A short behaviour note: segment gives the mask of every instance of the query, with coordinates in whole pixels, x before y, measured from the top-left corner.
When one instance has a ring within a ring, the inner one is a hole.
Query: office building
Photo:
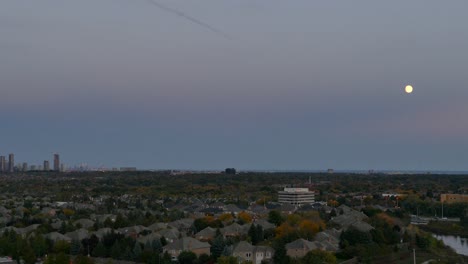
[[[310,204],[315,202],[315,193],[307,188],[284,188],[284,190],[278,192],[278,199],[279,203],[286,203],[294,205],[297,205]]]
[[[441,202],[444,203],[450,204],[451,203],[468,203],[468,195],[464,194],[441,194],[440,197]]]
[[[4,156],[0,156],[0,172],[5,172],[7,168],[6,167],[6,157]]]
[[[47,160],[45,160],[43,164],[43,170],[46,171],[50,171],[49,161]]]
[[[14,171],[14,154],[9,154],[9,159],[8,172],[13,173]]]
[[[22,170],[23,172],[28,171],[28,165],[25,161],[22,165]]]
[[[60,159],[59,154],[54,154],[54,165],[53,163],[54,168],[53,166],[54,171],[58,171],[56,172],[60,171]]]

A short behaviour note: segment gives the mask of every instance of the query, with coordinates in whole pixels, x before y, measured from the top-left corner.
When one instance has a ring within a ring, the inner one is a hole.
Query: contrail
[[[150,3],[165,11],[172,13],[189,21],[205,28],[211,31],[212,32],[224,37],[228,39],[232,39],[230,36],[219,30],[206,23],[199,20],[186,14],[185,13],[173,8],[169,7],[166,6],[154,0],[148,0]]]

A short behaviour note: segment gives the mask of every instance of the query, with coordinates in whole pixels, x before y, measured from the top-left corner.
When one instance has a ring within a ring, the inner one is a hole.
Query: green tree
[[[41,256],[41,257],[45,255],[47,249],[47,245],[46,240],[41,234],[37,234],[37,235],[33,237],[31,242],[29,243],[31,244],[35,255],[37,256]]]
[[[279,263],[286,264],[290,263],[290,260],[286,253],[285,243],[286,242],[281,239],[277,239],[273,241],[273,245],[272,246],[275,251],[275,253],[273,257],[274,263]]]
[[[340,237],[341,241],[340,242],[342,247],[344,247],[347,245],[366,244],[368,244],[372,241],[371,237],[372,238],[371,234],[367,232],[363,232],[356,229],[352,227],[349,228],[349,229],[343,232],[342,233]]]
[[[136,242],[134,247],[133,250],[133,255],[135,260],[138,261],[141,257],[142,253],[142,249],[140,243],[138,242]]]
[[[56,253],[67,253],[67,255],[70,251],[70,243],[69,243],[65,241],[60,240],[56,242],[55,243],[53,247],[53,252]]]
[[[226,245],[226,243],[223,237],[221,235],[219,236],[218,236],[213,240],[211,248],[211,253],[214,258],[216,258],[220,257]]]
[[[73,263],[76,264],[94,264],[94,261],[90,258],[86,256],[84,256],[80,255],[76,257]]]
[[[205,264],[207,263],[214,262],[210,256],[206,254],[201,254],[198,259],[197,263],[200,264]]]
[[[82,246],[80,242],[81,241],[76,240],[72,240],[71,244],[70,245],[70,254],[73,255],[77,255],[81,252],[82,248]]]
[[[118,241],[116,241],[112,246],[110,250],[110,257],[114,259],[121,259],[122,254],[120,245]]]
[[[25,263],[28,264],[34,264],[36,261],[36,256],[32,248],[28,245],[22,249],[22,257]]]
[[[46,259],[44,262],[44,264],[69,264],[70,262],[70,258],[64,253],[62,252],[58,254],[50,254]]]
[[[261,225],[257,225],[256,228],[256,235],[257,245],[260,241],[261,243],[264,239],[264,231],[262,226]]]
[[[178,260],[180,264],[194,264],[197,259],[197,255],[194,253],[190,251],[184,251],[180,253],[178,257]]]
[[[269,212],[268,217],[268,221],[271,223],[275,224],[276,226],[280,226],[284,221],[284,220],[280,212],[275,210],[273,210]]]
[[[333,264],[337,263],[337,259],[336,258],[332,253],[320,250],[313,250],[309,252],[302,258],[302,263],[306,264],[313,263],[329,264]]]
[[[217,261],[218,264],[238,264],[238,261],[236,257],[230,256],[222,256],[218,258]]]
[[[256,224],[251,224],[251,225],[248,231],[248,235],[250,238],[252,245],[256,245],[259,241],[258,240],[257,229],[255,225]]]
[[[92,252],[92,255],[95,257],[99,257],[103,258],[107,256],[106,251],[106,249],[103,243],[101,242],[99,242]]]
[[[163,237],[161,237],[161,240],[153,240],[151,244],[152,249],[156,252],[161,253],[162,253],[162,250],[163,246],[162,241],[161,243]],[[165,242],[165,239],[164,240]]]

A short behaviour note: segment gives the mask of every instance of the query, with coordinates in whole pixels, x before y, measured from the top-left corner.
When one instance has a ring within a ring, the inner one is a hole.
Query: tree
[[[134,247],[133,250],[134,259],[138,261],[140,258],[142,254],[142,250],[141,246],[139,242],[136,242]]]
[[[62,252],[58,254],[52,254],[48,256],[44,263],[45,264],[69,264],[70,262],[70,257],[65,254],[65,253]]]
[[[194,253],[190,251],[184,251],[180,253],[178,257],[178,260],[180,264],[193,264],[197,259],[197,255]]]
[[[284,220],[280,212],[275,210],[273,210],[269,212],[268,217],[268,221],[271,223],[275,224],[277,226],[281,225],[284,221]]]
[[[68,218],[69,218],[75,214],[75,211],[71,209],[67,208],[63,208],[65,209],[62,209],[63,214]]]
[[[33,249],[28,245],[22,249],[22,253],[21,253],[24,260],[25,264],[34,264],[36,261],[36,255],[34,253]]]
[[[152,249],[156,252],[161,253],[162,251],[163,245],[161,241],[162,241],[162,237],[161,236],[161,240],[153,240],[151,244]],[[164,240],[165,242],[165,239]]]
[[[84,256],[80,255],[76,257],[73,263],[76,264],[94,264],[94,261],[90,258],[86,256]]]
[[[273,257],[274,263],[280,263],[285,264],[290,263],[290,260],[288,256],[286,251],[285,244],[284,240],[280,239],[275,239],[272,246],[275,251],[275,253]]]
[[[213,240],[212,245],[210,250],[212,255],[214,258],[218,258],[222,253],[226,245],[224,238],[222,236],[218,236]]]
[[[258,242],[257,238],[258,238],[257,234],[257,230],[255,226],[255,224],[252,224],[249,229],[248,232],[248,236],[250,237],[252,245],[256,245]]]
[[[97,236],[93,234],[90,238],[86,238],[82,240],[82,242],[83,248],[86,254],[91,253],[100,241],[98,237],[97,239]]]
[[[41,257],[45,255],[47,248],[46,240],[43,235],[38,234],[31,240],[33,241],[29,243],[32,245],[34,252],[35,255],[37,256],[41,256]]]
[[[256,228],[256,237],[257,243],[262,242],[264,239],[264,231],[262,226],[261,225],[257,225]]]
[[[210,261],[213,261],[214,262],[210,256],[206,254],[201,254],[198,259],[197,263],[202,264],[210,263]]]
[[[218,258],[217,261],[218,264],[237,264],[238,262],[237,258],[232,256],[222,256]]]
[[[73,255],[77,255],[81,252],[82,248],[82,246],[80,242],[81,241],[76,240],[72,240],[71,244],[70,245],[70,254]]]
[[[343,248],[347,245],[367,244],[371,243],[372,238],[371,240],[372,237],[370,233],[360,231],[352,227],[349,228],[349,229],[341,233],[340,238],[340,244]]]
[[[198,218],[193,222],[193,226],[195,230],[195,233],[200,231],[204,229],[209,226],[205,218]]]
[[[299,223],[298,230],[300,235],[305,238],[312,239],[315,235],[315,234],[319,232],[320,228],[320,225],[310,220],[304,219]]]
[[[150,241],[147,241],[144,246],[143,251],[144,252],[153,252],[153,249],[151,245]]]
[[[53,248],[53,252],[56,253],[66,253],[68,254],[70,250],[70,245],[69,243],[65,241],[60,240],[56,242],[55,243]]]
[[[99,242],[96,246],[92,252],[92,255],[95,257],[99,257],[103,258],[106,257],[106,249],[103,243],[101,242]]]
[[[232,214],[229,213],[225,213],[221,215],[217,218],[221,221],[224,222],[231,222],[233,221],[233,217]]]
[[[336,257],[332,254],[328,252],[320,250],[313,250],[309,252],[302,258],[302,263],[306,264],[311,263],[334,264],[338,262],[337,261]]]
[[[167,240],[163,235],[160,239],[160,242],[163,247],[168,244]]]
[[[121,249],[120,245],[118,241],[116,241],[112,246],[110,250],[110,257],[114,259],[121,259],[122,253],[121,254]]]
[[[243,211],[238,214],[239,223],[240,221],[243,224],[247,223],[251,223],[252,221],[252,216],[248,213],[244,211]]]

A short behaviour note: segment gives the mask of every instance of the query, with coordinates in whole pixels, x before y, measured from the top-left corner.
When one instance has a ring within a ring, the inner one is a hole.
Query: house
[[[206,228],[195,234],[195,238],[201,241],[209,241],[215,238],[216,234],[216,229],[210,227],[206,227]]]
[[[322,246],[318,243],[313,241],[309,241],[304,239],[298,239],[294,241],[285,245],[286,250],[286,254],[290,257],[295,258],[300,258],[304,257],[307,253],[313,250],[322,248],[320,247]]]
[[[363,232],[367,232],[375,228],[363,221],[369,218],[363,213],[350,208],[344,205],[337,208],[337,210],[339,212],[339,216],[332,218],[331,222],[339,226],[345,230],[352,226],[358,230]]]
[[[210,255],[210,249],[211,245],[210,244],[206,242],[202,242],[196,239],[189,237],[183,237],[185,238],[178,239],[171,243],[163,247],[163,252],[169,254],[173,257],[178,257],[181,252],[186,251],[190,251],[194,253],[198,256],[205,254]]]
[[[275,229],[276,227],[275,225],[271,223],[264,219],[259,219],[255,220],[254,224],[257,225],[258,225],[262,226],[263,230]]]
[[[16,264],[17,262],[18,261],[14,260],[10,257],[0,257],[0,263],[3,264]]]
[[[160,240],[161,239],[161,235],[157,233],[152,233],[145,236],[141,236],[136,240],[140,243],[145,244],[148,242],[151,243],[156,240]]]
[[[156,231],[161,230],[167,228],[167,224],[165,223],[159,222],[157,222],[147,227],[148,229],[152,231]]]
[[[92,233],[93,234],[98,238],[101,239],[106,235],[112,233],[113,230],[110,228],[100,228],[100,229]]]
[[[64,235],[72,240],[76,240],[81,241],[84,239],[89,238],[89,234],[88,230],[82,228],[77,230],[76,230],[72,232],[65,233]]]
[[[82,218],[82,219],[77,220],[73,222],[74,227],[75,226],[79,226],[78,225],[83,228],[88,229],[94,226],[95,222],[89,219]]]
[[[317,233],[314,239],[314,241],[320,243],[320,247],[322,250],[335,252],[339,250],[339,246],[341,231],[336,229],[327,229],[327,230]]]
[[[178,230],[174,228],[169,228],[171,229],[164,229],[157,232],[156,233],[160,235],[160,236],[165,238],[168,242],[172,243],[174,240],[178,239],[182,235]]]
[[[146,231],[148,231],[149,233],[150,230],[144,226],[140,225],[136,225],[136,226],[125,227],[117,229],[118,232],[128,237],[137,238],[141,232]]]
[[[277,209],[280,211],[285,214],[291,214],[295,212],[296,210],[296,206],[292,205],[293,204],[283,203],[285,204],[281,204],[281,206]]]
[[[248,231],[250,227],[250,224],[240,225],[236,223],[234,223],[230,225],[219,230],[224,237],[236,237],[249,234],[248,233]]]
[[[51,227],[56,230],[59,230],[61,228],[63,221],[59,220],[54,221],[56,222],[51,223]]]
[[[108,219],[113,223],[116,221],[117,217],[117,215],[111,214],[105,214],[99,215],[93,214],[89,217],[91,217],[91,220],[98,222],[103,223]]]
[[[45,238],[50,240],[54,242],[54,243],[58,241],[63,241],[70,242],[73,240],[70,237],[63,235],[57,232],[52,232],[44,235]]]
[[[266,206],[255,204],[251,204],[253,205],[249,206],[248,211],[253,214],[259,216],[263,215],[267,215],[269,212],[269,211],[266,207]]]
[[[266,246],[254,246],[246,241],[242,241],[235,245],[232,251],[232,256],[237,257],[240,261],[238,262],[249,261],[255,264],[260,264],[264,261],[272,261],[273,255],[274,257],[274,252],[273,248]]]
[[[223,209],[224,213],[229,213],[233,214],[237,216],[242,210],[240,208],[233,204],[227,204],[229,205],[225,205]]]
[[[190,231],[192,226],[194,222],[194,219],[189,218],[186,218],[178,220],[168,223],[168,226],[171,227],[175,228],[180,231],[186,233]]]
[[[56,216],[56,210],[50,207],[44,207],[43,209],[42,207],[41,213],[48,216],[52,217]]]

